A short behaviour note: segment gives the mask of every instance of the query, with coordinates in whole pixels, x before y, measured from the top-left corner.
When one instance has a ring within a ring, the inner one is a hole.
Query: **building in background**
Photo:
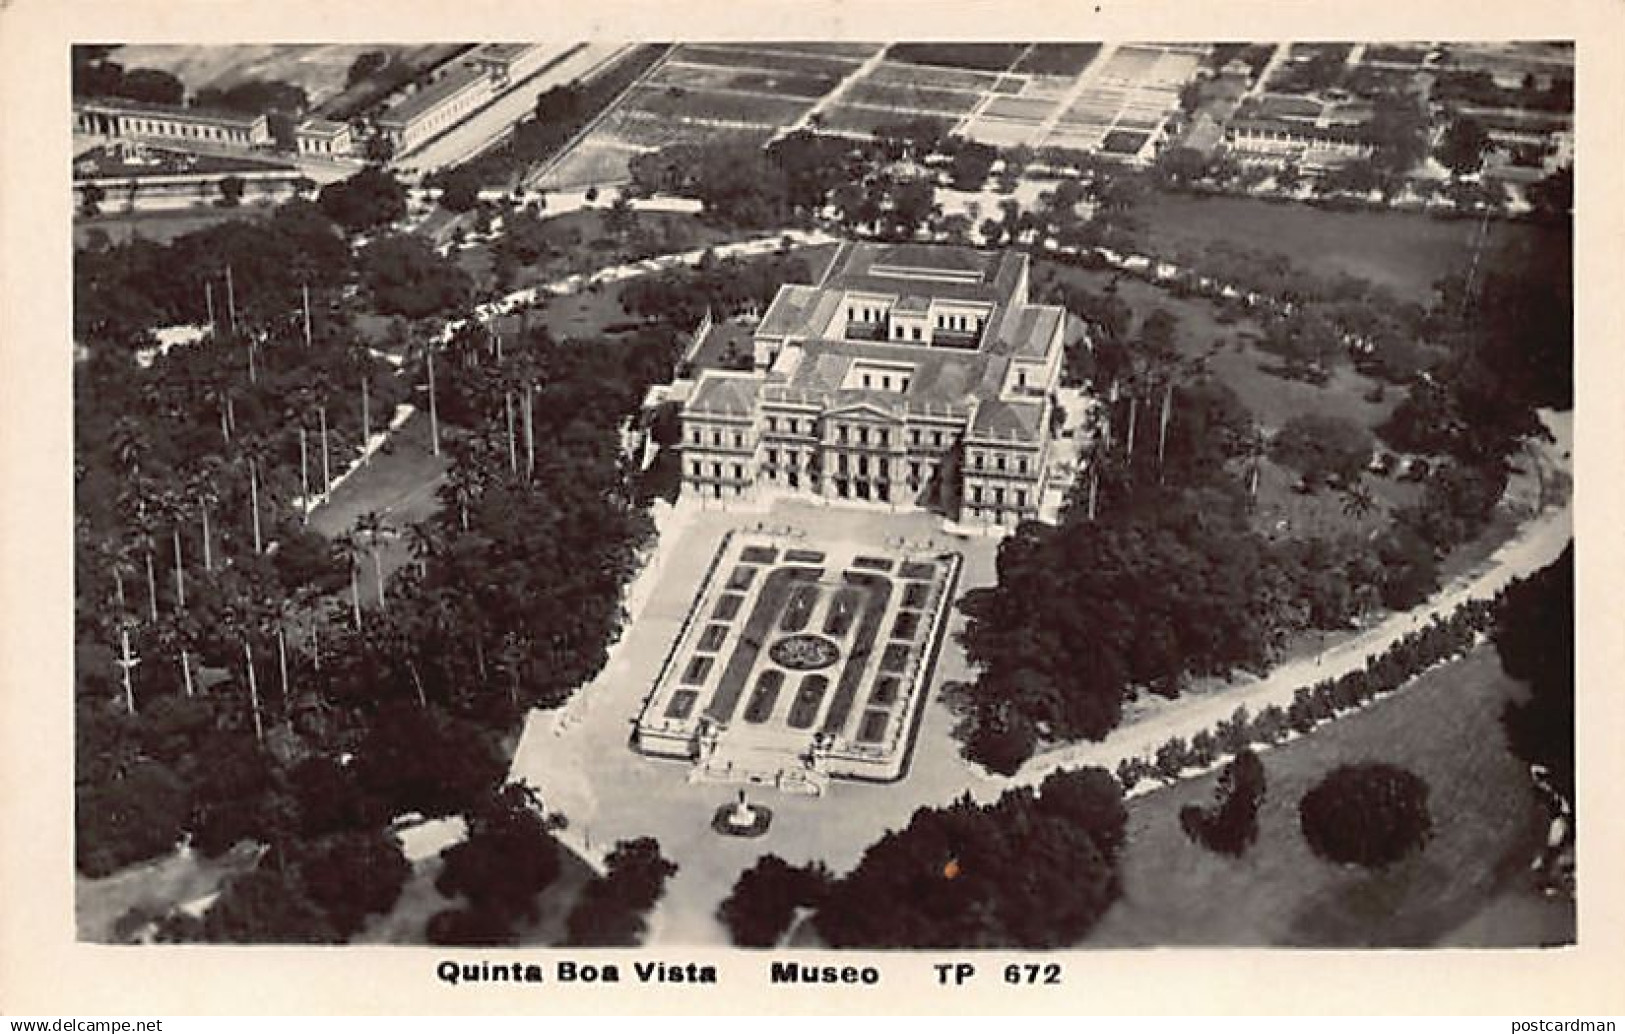
[[[704,369],[682,393],[681,429],[684,491],[723,504],[777,494],[805,494],[833,502],[934,510],[965,524],[1005,528],[1036,517],[1049,480],[1052,426],[1063,353],[1064,310],[1028,302],[1029,257],[941,245],[844,243],[820,285],[783,285],[752,335],[752,369]],[[704,334],[725,332],[708,323]]]
[[[98,100],[75,101],[74,106],[76,132],[118,139],[148,140],[158,142],[254,148],[271,145],[272,137],[267,116],[155,105],[126,100]]]
[[[312,118],[300,123],[295,129],[294,135],[297,151],[301,156],[337,158],[350,156],[353,149],[352,128],[346,123],[317,118]]]
[[[485,43],[460,57],[435,80],[392,105],[376,121],[376,129],[391,145],[396,155],[405,155],[447,131],[518,84],[540,71],[550,58],[560,56],[557,45],[509,43]],[[573,53],[585,45],[579,44],[565,53]]]

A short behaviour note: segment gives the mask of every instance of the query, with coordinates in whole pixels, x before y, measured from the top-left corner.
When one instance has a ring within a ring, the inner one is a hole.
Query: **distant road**
[[[397,159],[393,167],[403,178],[414,179],[437,169],[458,164],[475,156],[504,138],[518,122],[532,113],[538,95],[554,87],[587,77],[632,44],[594,41],[552,67],[532,77],[428,144]],[[575,44],[560,44],[551,61]]]

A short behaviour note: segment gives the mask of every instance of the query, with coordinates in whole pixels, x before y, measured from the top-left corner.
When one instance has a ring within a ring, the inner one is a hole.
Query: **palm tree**
[[[185,491],[191,500],[191,505],[200,517],[202,533],[202,557],[205,571],[213,571],[213,553],[211,540],[210,511],[219,501],[218,479],[219,461],[212,457],[207,457],[188,467],[185,479]]]
[[[381,610],[387,610],[387,604],[379,548],[381,542],[394,533],[394,528],[377,511],[369,511],[358,517],[352,528],[352,535],[366,542],[374,568],[379,605]]]
[[[427,577],[427,562],[439,549],[439,540],[434,525],[429,521],[421,521],[409,525],[406,530],[411,554],[417,565],[419,579]]]
[[[174,561],[175,595],[175,607],[182,609],[186,608],[186,594],[184,564],[181,542],[181,530],[187,515],[188,507],[184,489],[166,489],[161,490],[158,501],[158,507],[164,519],[170,526],[170,535]]]
[[[170,612],[156,627],[157,642],[163,651],[175,655],[181,670],[185,696],[191,698],[196,694],[190,658],[191,647],[196,638],[198,629],[190,614],[183,610]]]
[[[358,631],[363,628],[359,591],[359,567],[363,550],[359,540],[354,533],[337,536],[333,541],[333,547],[339,559],[349,567],[353,613],[355,626]]]
[[[1352,485],[1345,486],[1343,490],[1344,498],[1343,513],[1354,520],[1362,520],[1373,512],[1376,503],[1369,489],[1362,482],[1357,482]]]

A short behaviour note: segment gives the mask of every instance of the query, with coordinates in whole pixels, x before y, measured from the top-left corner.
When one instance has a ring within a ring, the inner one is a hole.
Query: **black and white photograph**
[[[71,882],[71,941],[131,963],[186,948],[387,949],[443,991],[494,983],[727,984],[743,959],[751,987],[879,983],[904,959],[979,960],[989,982],[1080,985],[1090,960],[1132,949],[1327,949],[1560,959],[1586,946],[1585,902],[1620,870],[1580,864],[1582,767],[1577,764],[1576,379],[1576,161],[1592,162],[1576,34],[1208,33],[1001,30],[937,40],[928,20],[739,36],[710,17],[689,38],[628,23],[573,33],[343,34],[291,23],[282,38],[73,33],[58,105],[33,114],[72,146],[45,189],[71,198],[61,320],[40,336],[72,351],[60,431],[72,531],[58,590],[71,601],[70,686],[40,678],[27,693],[72,715],[65,784],[43,788],[72,821],[52,882]]]

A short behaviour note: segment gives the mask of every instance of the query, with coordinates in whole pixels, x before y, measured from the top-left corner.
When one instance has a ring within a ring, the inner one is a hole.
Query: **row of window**
[[[977,332],[980,328],[980,318],[964,314],[938,313],[934,322],[937,328],[968,333]],[[861,305],[863,306],[849,306],[847,315],[849,323],[878,324],[888,319],[889,310],[878,306]],[[920,330],[916,327],[913,334],[914,340],[920,340]],[[901,337],[901,328],[894,328],[894,337]]]
[[[890,444],[890,434],[888,428],[859,425],[854,430],[845,424],[834,424],[835,442],[841,444],[873,445],[886,449]],[[909,444],[916,448],[923,447],[929,434],[930,447],[941,451],[945,443],[945,434],[940,428],[925,432],[918,428],[910,428],[909,433]],[[734,449],[746,449],[746,433],[738,429],[726,436],[721,429],[711,429],[709,437],[712,448],[722,448],[729,439]],[[704,445],[706,436],[704,429],[694,425],[689,432],[690,445]],[[801,433],[801,420],[791,417],[783,420],[783,430],[789,433]],[[766,429],[772,433],[780,430],[780,418],[770,415],[766,417]],[[815,430],[815,420],[807,418],[807,434]],[[981,469],[981,453],[976,453],[973,460],[977,469]],[[1019,460],[1021,472],[1026,473],[1026,458]],[[997,469],[1004,470],[1003,457],[999,456]]]
[[[1027,491],[1019,488],[1014,490],[1013,498],[1016,509],[1024,509],[1027,505]],[[991,493],[991,501],[995,507],[1002,507],[1005,502],[1005,492],[1003,488],[992,488]],[[981,485],[972,486],[972,502],[978,504],[987,502],[986,493]]]
[[[990,469],[985,466],[986,454],[980,451],[972,451],[969,456],[972,470],[979,470]],[[1007,470],[1007,456],[1003,453],[992,453],[993,463],[991,469],[1002,472]],[[1019,454],[1016,458],[1016,472],[1024,475],[1029,472],[1029,461],[1027,456]]]
[[[889,374],[883,373],[878,375],[878,386],[880,390],[889,392],[893,390],[893,377]],[[861,374],[862,388],[867,389],[873,389],[877,387],[876,376],[870,372],[866,371]],[[907,392],[910,384],[909,377],[899,375],[897,391],[902,392]]]
[[[691,476],[698,478],[706,477],[704,469],[707,464],[701,461],[692,461],[690,468]],[[732,463],[731,468],[733,480],[744,480],[746,476],[744,465],[740,463]],[[711,477],[718,479],[723,477],[724,464],[712,461],[709,465],[711,469]]]
[[[155,120],[129,118],[124,121],[131,132],[140,132],[155,135],[213,140],[239,140],[245,138],[246,132],[237,130],[225,130],[218,127],[175,123]]]
[[[736,449],[743,449],[745,445],[745,435],[743,431],[736,430],[731,433],[732,446]],[[724,444],[724,433],[718,429],[712,429],[710,436],[712,446],[716,448],[722,448]],[[690,443],[696,445],[703,444],[704,434],[703,429],[696,426],[691,429],[690,436]]]

